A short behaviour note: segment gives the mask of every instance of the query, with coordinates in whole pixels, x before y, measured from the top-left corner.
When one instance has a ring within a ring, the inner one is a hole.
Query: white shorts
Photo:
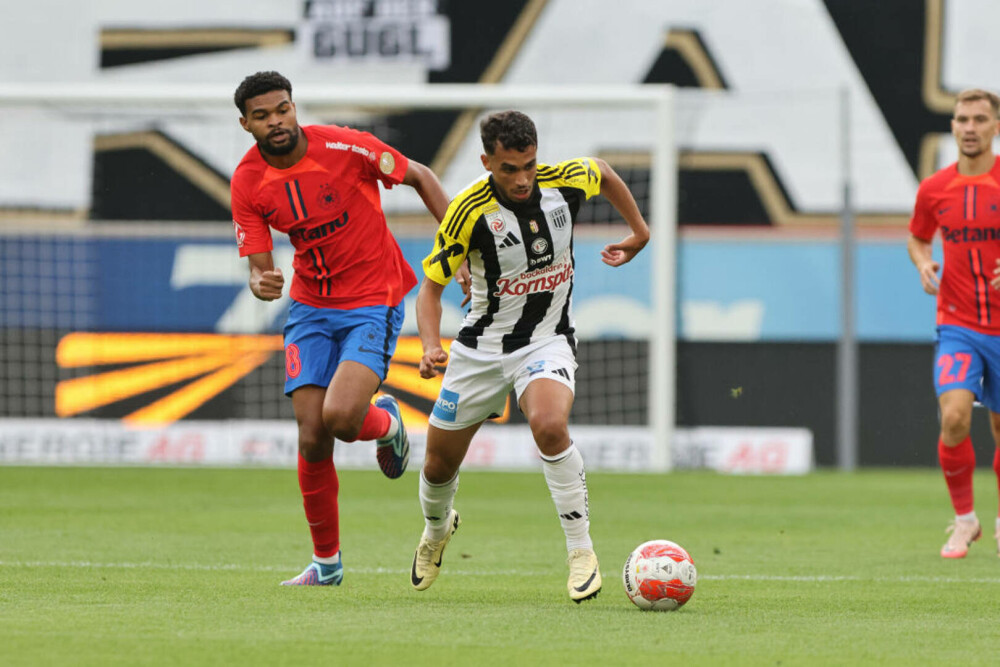
[[[529,383],[537,379],[548,379],[560,382],[575,392],[575,372],[577,365],[573,351],[565,337],[558,336],[542,340],[508,354],[484,353],[453,341],[450,350],[450,358],[442,383],[442,388],[429,419],[431,425],[446,430],[459,430],[503,414],[509,392],[514,388],[518,400]]]

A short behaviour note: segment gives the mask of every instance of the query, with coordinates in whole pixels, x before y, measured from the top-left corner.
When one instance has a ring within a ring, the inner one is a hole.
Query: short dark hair
[[[236,90],[234,96],[234,103],[244,117],[246,113],[246,103],[248,99],[277,90],[285,90],[291,99],[292,86],[288,79],[276,71],[261,71],[244,78]]]
[[[480,124],[481,137],[484,150],[488,155],[493,155],[497,140],[505,149],[523,151],[532,146],[537,146],[537,135],[534,123],[526,114],[513,110],[509,110],[492,114],[485,118]]]

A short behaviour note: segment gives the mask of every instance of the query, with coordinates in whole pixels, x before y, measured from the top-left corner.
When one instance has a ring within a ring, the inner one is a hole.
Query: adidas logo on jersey
[[[500,248],[507,248],[515,246],[521,243],[519,239],[511,232],[509,232],[504,240],[500,245]]]

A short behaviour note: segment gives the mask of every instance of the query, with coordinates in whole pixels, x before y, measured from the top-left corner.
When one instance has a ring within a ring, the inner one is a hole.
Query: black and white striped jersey
[[[523,203],[513,204],[499,197],[488,173],[466,188],[452,200],[436,235],[434,251],[423,260],[424,274],[431,280],[443,285],[448,283],[461,263],[469,257],[472,276],[470,310],[456,339],[468,347],[488,352],[506,353],[551,336],[565,336],[575,351],[574,327],[571,310],[574,263],[572,244],[573,225],[582,202],[600,192],[601,173],[593,158],[578,158],[551,165],[539,164],[533,195]]]

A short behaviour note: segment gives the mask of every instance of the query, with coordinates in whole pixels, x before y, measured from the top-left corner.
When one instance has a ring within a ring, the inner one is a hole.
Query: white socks
[[[386,441],[394,437],[397,433],[399,429],[399,423],[395,417],[391,413],[389,414],[390,420],[390,424],[388,429],[385,435],[378,439],[378,441]]]
[[[569,448],[555,457],[540,455],[543,463],[544,476],[557,510],[566,539],[567,550],[580,549],[593,549],[593,544],[589,534],[589,510],[585,471],[583,457],[572,443]]]
[[[338,550],[338,553],[331,557],[321,557],[314,555],[313,560],[318,563],[328,565],[334,565],[340,563],[340,553]]]
[[[425,534],[429,539],[436,540],[443,539],[447,534],[450,527],[447,520],[453,505],[453,501],[459,485],[459,477],[457,473],[451,480],[440,485],[435,485],[428,482],[421,471],[419,485],[419,497],[425,520]]]
[[[585,471],[583,457],[572,443],[569,448],[555,457],[541,456],[544,475],[557,511],[566,539],[567,550],[594,548],[589,533],[589,510]],[[421,472],[419,483],[419,498],[425,521],[424,533],[429,539],[440,540],[446,536],[450,528],[447,522],[459,484],[459,474],[446,483],[438,485],[429,483]]]

